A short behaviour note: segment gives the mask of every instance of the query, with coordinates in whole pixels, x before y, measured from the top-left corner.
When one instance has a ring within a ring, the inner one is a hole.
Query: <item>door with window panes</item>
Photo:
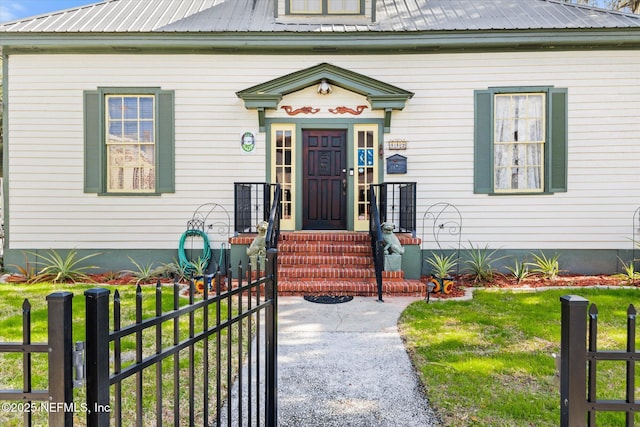
[[[354,231],[365,231],[369,229],[370,202],[369,189],[371,185],[378,183],[378,130],[377,126],[371,125],[356,125],[354,128],[354,164]]]

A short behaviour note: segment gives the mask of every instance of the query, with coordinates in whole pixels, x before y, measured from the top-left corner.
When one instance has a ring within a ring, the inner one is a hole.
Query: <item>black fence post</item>
[[[265,274],[268,279],[266,283],[266,296],[271,300],[271,304],[266,310],[266,345],[267,349],[266,360],[266,427],[277,427],[277,257],[278,251],[275,249],[268,249],[266,259]]]
[[[50,350],[49,357],[49,409],[48,414],[49,426],[54,427],[72,426],[74,409],[73,400],[73,372],[72,367],[73,363],[72,332],[72,302],[73,294],[69,292],[55,292],[46,297],[48,304],[48,341]]]
[[[561,418],[560,423],[561,427],[580,427],[586,425],[587,415],[586,392],[587,334],[587,310],[588,300],[576,295],[561,296],[561,342],[560,393],[561,397],[560,404]]]
[[[87,402],[87,427],[109,427],[110,407],[109,364],[109,290],[98,288],[85,291],[86,311],[86,380]]]

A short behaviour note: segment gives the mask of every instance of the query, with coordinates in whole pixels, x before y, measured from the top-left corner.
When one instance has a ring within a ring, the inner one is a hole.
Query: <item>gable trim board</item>
[[[161,52],[176,54],[206,53],[245,54],[324,54],[377,54],[390,53],[413,54],[466,52],[596,50],[640,49],[640,32],[636,29],[596,31],[582,29],[548,31],[532,30],[506,31],[456,31],[401,33],[244,33],[235,34],[221,33],[217,34],[163,33],[81,33],[77,34],[1,32],[3,51],[10,54],[29,53],[129,53],[133,54]]]

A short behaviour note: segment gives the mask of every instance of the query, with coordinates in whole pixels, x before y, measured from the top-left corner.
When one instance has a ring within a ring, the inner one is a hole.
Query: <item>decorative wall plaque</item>
[[[291,116],[303,113],[308,114],[315,114],[320,111],[320,109],[309,106],[300,107],[300,108],[294,110],[291,106],[282,106],[281,109],[285,110],[286,113]]]
[[[359,115],[367,108],[369,108],[365,105],[360,105],[355,108],[355,109],[344,106],[340,106],[335,108],[330,108],[329,111],[330,112],[334,114],[343,114],[348,113],[354,115]]]

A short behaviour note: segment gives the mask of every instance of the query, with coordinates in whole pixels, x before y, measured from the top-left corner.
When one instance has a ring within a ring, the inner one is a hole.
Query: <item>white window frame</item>
[[[287,0],[288,14],[295,15],[359,15],[363,14],[363,4],[362,0]],[[356,7],[348,8],[349,4],[352,4]]]
[[[156,140],[157,100],[155,94],[107,94],[105,98],[105,122],[106,133],[105,137],[107,174],[106,189],[107,193],[156,193]],[[135,116],[127,115],[127,107],[126,102],[132,100],[136,102]],[[121,110],[119,115],[114,115],[111,102],[121,100]],[[143,115],[143,107],[142,102],[151,99],[150,114]],[[127,186],[125,181],[129,181]]]
[[[543,192],[545,188],[544,175],[546,140],[546,92],[522,92],[520,93],[499,93],[494,95],[494,155],[493,159],[494,167],[494,193],[530,193]]]

